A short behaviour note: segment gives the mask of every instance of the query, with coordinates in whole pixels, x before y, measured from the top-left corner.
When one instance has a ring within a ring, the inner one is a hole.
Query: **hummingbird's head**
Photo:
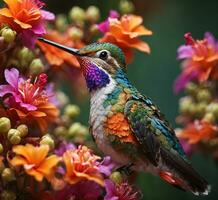
[[[111,79],[115,79],[116,75],[118,71],[126,71],[126,67],[125,58],[124,54],[120,48],[110,43],[93,43],[84,47],[80,49],[75,49],[64,46],[42,38],[40,38],[40,41],[44,42],[62,49],[63,50],[75,55],[79,63],[80,63],[83,74],[86,80],[87,86],[91,92],[92,91],[104,87],[109,83],[110,83]]]

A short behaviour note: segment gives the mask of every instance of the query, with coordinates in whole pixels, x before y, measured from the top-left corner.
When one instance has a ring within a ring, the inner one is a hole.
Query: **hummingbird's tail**
[[[162,164],[158,171],[159,171],[159,176],[167,182],[176,187],[185,190],[191,191],[193,194],[198,195],[207,195],[210,191],[210,186],[205,179],[200,176],[193,168],[189,163],[182,158],[178,156],[176,156],[167,151],[163,149],[162,148],[160,152],[162,160]]]

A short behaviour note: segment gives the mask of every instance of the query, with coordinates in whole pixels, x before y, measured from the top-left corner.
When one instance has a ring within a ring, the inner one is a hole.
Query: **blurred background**
[[[180,72],[179,63],[176,59],[177,49],[181,44],[184,44],[183,35],[187,32],[191,32],[194,38],[201,39],[206,31],[210,31],[218,39],[218,0],[212,0],[202,1],[196,0],[133,0],[136,7],[135,13],[144,17],[144,25],[154,32],[153,36],[145,38],[152,50],[150,55],[136,52],[134,62],[129,65],[128,73],[131,81],[140,91],[153,99],[158,105],[169,121],[176,127],[175,119],[178,114],[178,102],[179,96],[174,96],[172,88],[175,79]],[[205,197],[197,197],[189,193],[185,193],[166,184],[157,177],[143,173],[138,176],[138,186],[143,192],[145,200],[174,199],[180,200],[203,199],[213,200],[218,199],[218,165],[211,159],[203,155],[194,155],[191,159],[194,166],[212,185],[212,191],[210,195]],[[119,1],[115,0],[102,1],[92,0],[44,0],[47,4],[47,9],[57,14],[62,13],[68,13],[71,7],[76,5],[85,8],[91,5],[99,6],[101,12],[103,21],[107,16],[110,9],[117,9]],[[72,102],[80,105],[82,112],[79,120],[87,125],[89,113],[89,98],[82,101],[77,100],[72,93]]]

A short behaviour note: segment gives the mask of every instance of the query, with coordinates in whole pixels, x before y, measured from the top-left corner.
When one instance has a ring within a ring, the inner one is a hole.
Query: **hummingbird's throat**
[[[78,60],[81,66],[83,73],[84,76],[86,81],[87,86],[90,92],[106,86],[110,81],[110,77],[109,76],[105,71],[101,69],[94,63],[86,59],[82,58],[78,58]]]

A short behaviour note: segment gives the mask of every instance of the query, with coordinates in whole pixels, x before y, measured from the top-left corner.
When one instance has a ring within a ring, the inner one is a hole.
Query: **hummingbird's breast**
[[[99,149],[106,155],[110,155],[115,162],[122,164],[127,164],[130,162],[130,158],[127,155],[124,148],[122,150],[122,146],[126,148],[129,144],[134,146],[134,139],[129,125],[127,121],[124,116],[124,108],[129,95],[129,94],[126,88],[120,86],[115,80],[111,79],[109,84],[107,86],[91,92],[90,116],[89,121],[92,134]],[[118,145],[119,141],[124,145]],[[114,141],[115,143],[114,137],[117,141],[115,145]]]

